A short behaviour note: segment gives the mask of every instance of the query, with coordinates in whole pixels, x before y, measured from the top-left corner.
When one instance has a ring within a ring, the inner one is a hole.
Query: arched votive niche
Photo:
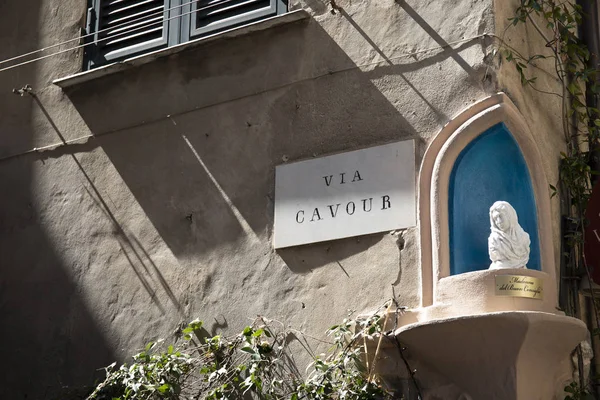
[[[450,275],[454,275],[488,269],[490,265],[488,249],[488,237],[490,233],[489,209],[495,201],[501,200],[509,202],[517,212],[519,223],[529,235],[531,242],[528,269],[541,270],[537,215],[535,197],[529,170],[518,144],[504,123],[498,123],[485,131],[466,146],[456,159],[450,176],[448,190],[449,245],[450,255]]]
[[[535,137],[522,115],[506,95],[499,93],[473,104],[449,121],[431,141],[423,157],[419,178],[419,227],[421,238],[421,307],[405,310],[398,318],[392,310],[387,321],[394,321],[395,336],[419,356],[423,366],[436,365],[430,376],[432,383],[442,375],[462,389],[468,398],[479,399],[490,398],[490,393],[501,394],[495,398],[510,399],[544,399],[559,398],[554,395],[555,383],[569,374],[571,352],[587,334],[583,321],[566,316],[557,309],[557,292],[553,234],[549,187],[536,140],[543,140],[542,131]],[[400,360],[389,369],[393,380],[404,363]],[[421,368],[420,379],[425,383],[429,378],[427,368]],[[387,359],[398,350],[390,346]],[[562,382],[557,387],[564,398]],[[385,377],[385,372],[378,371],[379,376]],[[492,220],[489,212],[493,205]]]

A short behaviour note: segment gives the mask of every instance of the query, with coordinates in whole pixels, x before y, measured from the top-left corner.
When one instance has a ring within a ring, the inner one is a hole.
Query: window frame
[[[84,70],[89,70],[117,62],[146,53],[167,48],[257,21],[288,12],[287,0],[269,0],[269,6],[260,8],[212,23],[205,27],[196,27],[196,12],[198,2],[215,2],[215,0],[164,0],[163,25],[162,29],[163,33],[161,38],[114,50],[109,53],[101,54],[98,42],[103,39],[99,36],[100,24],[100,14],[103,3],[111,0],[88,0],[88,8],[86,30],[86,44],[84,52]],[[225,3],[229,1],[233,3],[240,0],[220,0]]]

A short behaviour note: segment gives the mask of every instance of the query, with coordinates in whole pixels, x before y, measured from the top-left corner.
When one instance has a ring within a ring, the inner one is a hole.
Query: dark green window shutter
[[[244,24],[287,12],[287,5],[285,1],[281,0],[199,0],[197,1],[192,1],[191,10],[189,37],[191,39],[195,38]]]
[[[92,14],[88,14],[89,27],[95,34],[87,52],[89,65],[90,68],[116,61],[142,53],[159,49],[172,44],[179,39],[169,32],[178,33],[179,29],[179,7],[177,7],[179,0],[94,0],[90,9]]]
[[[231,28],[287,12],[287,0],[88,0],[88,15],[87,32],[94,35],[87,37],[85,51],[85,67],[89,69],[160,49]]]

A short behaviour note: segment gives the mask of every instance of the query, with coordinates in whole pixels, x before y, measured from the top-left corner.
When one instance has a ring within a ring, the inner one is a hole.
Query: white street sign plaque
[[[400,142],[364,149],[284,165],[276,166],[274,248],[280,248],[398,229],[415,225],[416,200],[415,195],[415,173],[414,140]]]

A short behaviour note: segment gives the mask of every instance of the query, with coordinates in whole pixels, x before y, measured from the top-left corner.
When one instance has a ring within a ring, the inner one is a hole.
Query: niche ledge
[[[578,343],[585,339],[587,331],[585,324],[580,320],[552,313],[529,311],[507,311],[442,319],[408,325],[398,329],[393,333],[407,349],[411,357],[418,361],[417,379],[424,387],[432,386],[431,381],[443,377],[462,393],[458,398],[464,399],[513,400],[543,400],[564,398],[563,389],[566,383],[570,381],[572,368],[569,356]],[[386,352],[387,361],[380,364],[377,372],[386,381],[394,381],[404,366],[400,357],[389,356],[397,353],[396,349],[389,347]],[[548,382],[542,386],[539,382]]]

